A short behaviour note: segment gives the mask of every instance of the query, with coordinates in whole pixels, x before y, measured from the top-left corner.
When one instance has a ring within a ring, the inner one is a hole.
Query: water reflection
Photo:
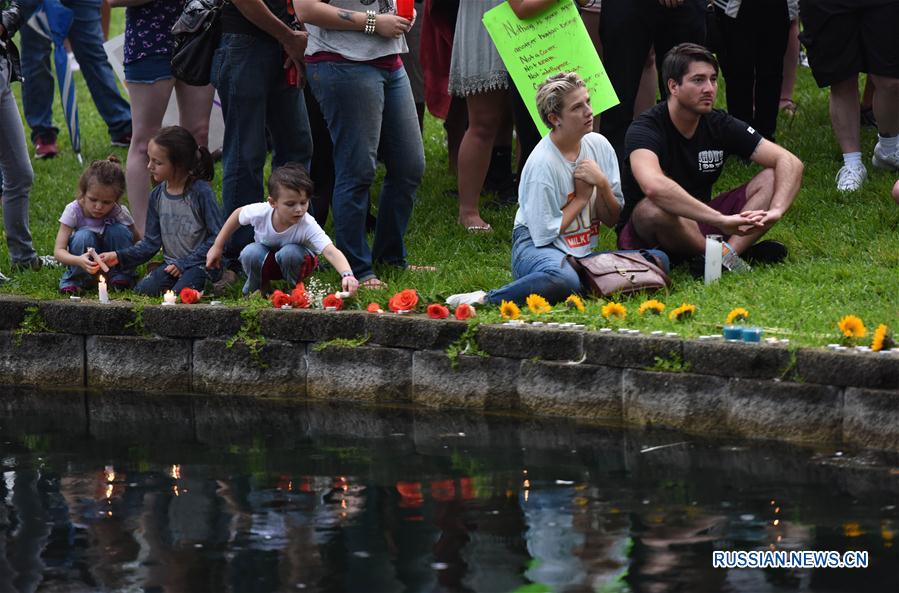
[[[0,592],[113,591],[171,592],[394,591],[452,592],[561,591],[647,592],[704,591],[899,591],[899,562],[893,545],[899,480],[890,457],[803,450],[779,445],[703,442],[665,433],[643,434],[584,428],[569,422],[539,423],[497,418],[290,404],[200,400],[178,403],[190,416],[175,433],[157,425],[159,402],[142,403],[107,395],[89,402],[86,422],[60,425],[39,414],[16,414],[9,401],[2,423],[0,506]],[[869,550],[872,565],[864,570],[725,570],[711,568],[713,549]],[[94,432],[89,421],[97,415],[103,419]]]

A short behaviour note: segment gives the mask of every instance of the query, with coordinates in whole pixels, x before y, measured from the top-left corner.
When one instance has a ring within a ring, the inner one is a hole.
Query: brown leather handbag
[[[584,287],[596,296],[606,298],[613,295],[628,294],[639,292],[653,292],[670,286],[670,281],[656,258],[650,255],[658,263],[652,263],[638,251],[629,252],[613,251],[596,253],[582,258],[576,258],[570,255],[565,258],[577,272]]]

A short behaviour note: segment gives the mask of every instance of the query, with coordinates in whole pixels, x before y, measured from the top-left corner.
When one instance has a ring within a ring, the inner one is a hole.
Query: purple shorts
[[[721,193],[708,203],[708,206],[720,213],[727,215],[738,214],[744,210],[748,198],[746,192],[748,183],[729,191]],[[645,240],[636,232],[631,218],[618,233],[618,249],[650,249],[659,247]],[[703,223],[698,223],[700,231],[703,235],[718,234],[725,236],[725,240],[730,239],[728,235],[716,227]]]

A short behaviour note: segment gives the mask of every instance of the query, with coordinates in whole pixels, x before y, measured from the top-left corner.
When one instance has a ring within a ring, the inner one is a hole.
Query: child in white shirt
[[[242,249],[239,259],[248,278],[242,290],[245,295],[260,289],[267,290],[267,282],[270,278],[262,271],[270,269],[272,257],[283,277],[293,287],[314,270],[319,254],[323,255],[341,275],[342,291],[353,293],[358,289],[358,283],[345,256],[335,246],[313,217],[307,213],[313,189],[312,182],[302,165],[289,163],[272,171],[268,184],[269,194],[267,201],[238,208],[230,215],[207,255],[206,267],[212,269],[220,267],[222,253],[229,238],[242,225],[251,225],[254,229],[254,242]]]

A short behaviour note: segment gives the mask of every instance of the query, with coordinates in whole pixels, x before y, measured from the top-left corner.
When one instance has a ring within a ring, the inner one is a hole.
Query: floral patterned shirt
[[[127,8],[124,51],[124,63],[128,64],[154,55],[170,56],[172,52],[173,40],[170,30],[181,14],[184,4],[184,0],[153,0],[145,4]]]

